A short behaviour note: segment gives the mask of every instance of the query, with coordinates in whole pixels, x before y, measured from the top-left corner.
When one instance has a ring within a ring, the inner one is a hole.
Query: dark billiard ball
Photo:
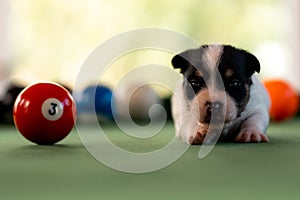
[[[14,123],[21,134],[28,140],[37,144],[48,145],[58,142],[65,138],[73,128],[75,123],[76,107],[73,98],[67,90],[60,85],[50,82],[43,82],[39,83],[33,84],[24,89],[17,98],[14,105],[13,110]]]
[[[16,99],[19,94],[24,88],[24,86],[16,83],[10,82],[5,82],[0,85],[0,124],[4,123],[13,124],[13,116],[12,112],[14,103]]]

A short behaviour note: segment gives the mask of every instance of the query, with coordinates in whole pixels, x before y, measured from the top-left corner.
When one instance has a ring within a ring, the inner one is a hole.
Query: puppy
[[[260,64],[257,58],[247,51],[228,45],[205,45],[198,48],[185,51],[173,57],[172,64],[175,69],[179,69],[184,78],[174,93],[172,100],[172,116],[175,124],[176,134],[189,144],[197,144],[208,143],[213,141],[248,142],[269,142],[266,132],[269,122],[269,112],[270,102],[268,94],[263,86],[253,74],[260,71]]]

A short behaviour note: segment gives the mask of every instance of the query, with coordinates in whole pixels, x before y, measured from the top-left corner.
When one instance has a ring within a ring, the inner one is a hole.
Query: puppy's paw
[[[194,144],[192,145],[197,144],[202,144],[204,140],[206,133],[203,133],[199,131],[196,132],[196,133],[189,136],[187,142],[190,144]]]
[[[255,129],[247,128],[243,128],[240,133],[235,137],[235,141],[237,142],[241,142],[246,143],[251,142],[255,143],[256,142],[268,142],[269,140],[267,136],[259,131]]]

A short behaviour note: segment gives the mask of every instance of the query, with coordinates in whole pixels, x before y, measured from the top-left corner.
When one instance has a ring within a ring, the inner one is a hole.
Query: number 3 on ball
[[[60,119],[63,114],[63,105],[58,99],[54,98],[49,98],[44,101],[42,105],[42,110],[41,110],[43,115],[47,120],[54,121]]]

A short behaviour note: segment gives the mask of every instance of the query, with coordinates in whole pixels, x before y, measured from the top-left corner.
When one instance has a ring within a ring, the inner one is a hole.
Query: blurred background
[[[99,44],[120,33],[134,29],[149,27],[168,29],[184,34],[192,38],[200,44],[215,43],[230,44],[247,50],[255,54],[261,62],[262,70],[260,75],[262,79],[275,78],[281,78],[291,83],[300,92],[300,13],[300,4],[298,0],[254,0],[250,1],[230,0],[166,0],[162,1],[154,0],[128,0],[124,1],[112,0],[22,0],[0,0],[0,85],[10,80],[25,85],[40,80],[49,80],[59,82],[73,88],[77,75],[82,64],[87,57]],[[113,85],[129,70],[140,65],[155,63],[170,66],[171,54],[154,51],[146,50],[142,52],[134,52],[122,57],[113,63],[103,80],[109,85]]]
[[[75,1],[69,0],[0,0],[0,79],[3,80],[9,77],[22,82],[30,82],[43,79],[61,81],[72,86],[82,63],[92,50],[106,40],[117,34],[134,29],[146,27],[155,27],[173,30],[185,34],[201,44],[212,43],[220,43],[231,44],[248,50],[257,55],[262,64],[262,77],[279,77],[290,80],[299,91],[300,88],[299,41],[300,33],[299,0],[254,0],[250,1],[228,0],[179,0],[175,1],[169,0],[162,1],[150,0],[128,0],[124,1],[110,0],[90,0],[86,1],[80,0]],[[142,63],[148,63],[155,52],[148,52],[148,55],[133,55],[127,59],[123,59],[117,70],[125,71]],[[166,59],[170,55],[161,55],[162,64],[171,65]],[[161,63],[156,58],[156,62]]]

